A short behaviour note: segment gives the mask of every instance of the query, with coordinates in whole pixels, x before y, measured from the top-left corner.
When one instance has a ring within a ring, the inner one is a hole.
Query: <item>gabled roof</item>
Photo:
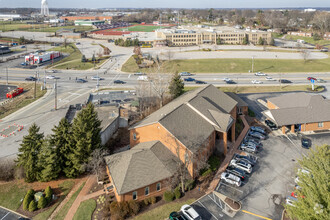
[[[176,156],[159,141],[148,142],[140,143],[130,150],[108,156],[104,157],[114,185],[118,194],[124,194],[165,179],[171,177],[176,171],[179,160]]]
[[[226,132],[234,121],[230,114],[237,104],[237,102],[229,96],[212,85],[208,85],[189,92],[174,100],[132,127],[133,129],[155,123],[159,123],[183,144],[193,153],[197,152],[199,148],[211,134],[214,130]]]
[[[292,100],[294,96],[281,96],[277,98],[282,97],[282,100],[285,105],[278,103],[283,108],[268,110],[262,112],[268,117],[275,121],[278,126],[297,124],[312,123],[330,121],[330,104],[329,100],[325,99],[320,95],[312,95],[304,93],[304,95],[297,96],[297,100],[301,101],[300,103],[296,103],[296,106],[292,105],[296,102]],[[280,99],[275,99],[276,103]],[[290,101],[294,102],[293,104],[288,102]],[[286,108],[282,106],[290,106]],[[300,99],[304,97],[304,100]]]
[[[284,95],[267,99],[269,101],[277,106],[277,107],[282,108],[302,107],[304,107],[308,106],[313,95],[312,95],[305,93],[290,93]]]
[[[236,101],[238,103],[238,107],[244,107],[249,105],[236,94],[232,92],[225,92],[225,94],[226,94]]]

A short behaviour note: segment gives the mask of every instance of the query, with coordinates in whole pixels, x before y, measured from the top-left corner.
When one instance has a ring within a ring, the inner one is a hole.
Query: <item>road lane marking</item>
[[[9,212],[2,218],[1,219],[1,220],[5,219],[5,217],[9,214],[11,213]]]
[[[259,215],[253,213],[245,210],[242,210],[242,212],[255,216],[266,220],[272,220],[272,219]]]
[[[218,220],[219,219],[210,212],[208,210],[204,205],[205,204],[203,204],[199,201],[198,201],[205,209],[205,210],[211,214],[214,218]]]

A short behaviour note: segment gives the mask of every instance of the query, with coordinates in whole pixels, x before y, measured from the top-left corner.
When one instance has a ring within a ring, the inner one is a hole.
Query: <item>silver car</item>
[[[223,172],[221,175],[221,179],[222,179],[228,183],[233,185],[237,185],[239,187],[241,185],[241,181],[240,178],[234,175],[229,173]]]
[[[232,159],[230,162],[230,166],[232,166],[238,168],[247,172],[247,173],[251,173],[252,172],[252,168],[251,164],[248,164],[242,161],[238,161],[237,159]]]
[[[258,132],[262,134],[266,134],[265,128],[264,130],[262,127],[251,126],[250,129],[252,131]]]
[[[257,151],[257,147],[255,145],[247,144],[242,144],[240,147],[241,150],[252,153],[256,153]]]
[[[263,140],[265,139],[265,136],[262,134],[258,132],[250,131],[249,134],[249,136]]]

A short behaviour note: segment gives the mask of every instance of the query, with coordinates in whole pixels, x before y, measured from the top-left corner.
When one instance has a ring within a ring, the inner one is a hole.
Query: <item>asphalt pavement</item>
[[[8,209],[4,209],[0,207],[0,220],[17,220],[21,218],[21,216],[17,214],[7,210]]]

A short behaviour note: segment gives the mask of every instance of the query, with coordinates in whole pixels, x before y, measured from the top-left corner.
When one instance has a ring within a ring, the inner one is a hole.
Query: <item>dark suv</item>
[[[277,130],[278,129],[276,125],[276,124],[269,120],[265,120],[265,124],[272,130]]]

